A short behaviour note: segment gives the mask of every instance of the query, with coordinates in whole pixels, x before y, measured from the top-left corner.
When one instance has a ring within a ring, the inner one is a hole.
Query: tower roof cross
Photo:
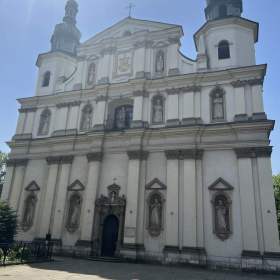
[[[129,10],[129,17],[131,17],[132,11],[132,9],[136,7],[136,5],[130,2],[128,6],[125,8]]]

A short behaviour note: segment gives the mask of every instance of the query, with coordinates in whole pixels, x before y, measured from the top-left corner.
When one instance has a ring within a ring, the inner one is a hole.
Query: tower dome
[[[207,7],[205,8],[205,12],[206,20],[214,20],[224,18],[230,16],[235,16],[240,17],[243,11],[243,7],[242,0],[207,0]]]
[[[76,26],[76,18],[78,11],[78,3],[74,0],[68,0],[65,7],[65,15],[62,23],[56,25],[53,35],[51,39],[51,51],[60,51],[68,53],[75,55],[77,48],[80,43],[81,34],[79,30]]]

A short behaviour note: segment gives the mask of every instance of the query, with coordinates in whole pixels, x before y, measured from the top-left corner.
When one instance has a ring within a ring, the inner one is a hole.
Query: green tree
[[[0,243],[12,243],[17,232],[17,217],[16,212],[12,209],[10,207],[6,202],[1,202],[0,200]]]
[[[280,174],[273,176],[273,183],[275,195],[276,202],[277,216],[278,221],[279,235],[280,238]]]

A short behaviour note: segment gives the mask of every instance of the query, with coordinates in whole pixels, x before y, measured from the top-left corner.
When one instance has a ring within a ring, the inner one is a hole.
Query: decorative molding
[[[178,246],[165,246],[163,251],[165,252],[163,253],[178,253],[179,255],[180,251],[180,250]]]
[[[133,47],[134,45],[134,49],[145,48],[151,48],[153,46],[154,42],[150,40],[145,40],[141,41],[137,41],[136,43],[134,43]]]
[[[268,147],[254,147],[238,148],[234,149],[236,154],[237,158],[248,158],[267,157],[271,157],[272,152],[273,148],[270,146],[266,146]]]
[[[197,92],[201,91],[201,86],[193,85],[191,85],[189,86],[177,88],[166,89],[167,94],[170,95],[178,94],[183,93],[193,92]]]
[[[38,109],[34,107],[30,107],[28,108],[22,108],[18,109],[19,113],[25,113],[32,112],[36,112]]]
[[[182,150],[166,150],[165,153],[167,159],[170,160],[176,159],[179,160],[193,159],[197,160],[201,160],[203,156],[203,153],[204,151],[200,149],[186,149]]]
[[[32,133],[27,133],[29,134],[17,134],[12,137],[12,140],[28,140],[32,139]]]
[[[137,150],[135,151],[127,151],[127,154],[129,158],[129,160],[147,160],[149,153],[148,151]]]
[[[155,178],[144,187],[148,190],[161,190],[159,189],[163,190],[167,189],[167,186],[163,183],[157,178]],[[155,186],[156,184],[160,186],[160,188],[153,188],[154,184]]]
[[[172,44],[180,44],[181,43],[180,38],[181,37],[170,37],[169,39],[168,37],[168,42]]]
[[[82,101],[74,101],[70,102],[64,102],[56,104],[56,107],[60,109],[61,108],[69,107],[80,106],[81,102]]]
[[[149,92],[148,92],[144,90],[136,90],[138,91],[134,91],[133,94],[134,97],[140,97],[138,96],[144,97],[148,97],[149,96]]]
[[[79,181],[81,180],[76,179],[78,180],[76,180],[71,184],[68,186],[67,190],[70,191],[83,191],[85,190],[85,186]]]
[[[263,257],[263,258],[268,259],[275,259],[279,260],[280,258],[280,252],[264,252]]]
[[[100,53],[102,56],[106,55],[110,55],[116,52],[117,48],[115,47],[108,47],[103,49],[102,49]]]
[[[170,89],[166,89],[167,94],[170,95],[175,95],[180,93],[181,92],[181,88],[172,88]]]
[[[209,190],[214,191],[230,191],[234,190],[234,187],[229,183],[222,178],[221,177],[219,178],[208,187]],[[218,187],[219,184],[221,184],[225,187],[222,188]]]
[[[74,157],[73,155],[68,155],[64,156],[51,156],[46,158],[46,160],[48,164],[48,165],[57,164],[72,164]]]
[[[8,167],[12,167],[10,166],[16,167],[23,166],[27,166],[29,159],[8,159],[6,164],[7,166]]]
[[[101,152],[95,152],[87,154],[88,163],[89,162],[95,162],[102,161],[103,157],[103,153]]]
[[[25,189],[27,191],[33,192],[40,191],[40,188],[36,182],[36,181],[33,180]]]
[[[264,80],[262,79],[251,79],[249,80],[241,80],[233,81],[231,84],[234,88],[243,87],[247,85],[252,85],[250,86],[259,85],[263,85]]]
[[[108,97],[103,95],[99,95],[97,96],[95,102],[96,100],[96,103],[104,101],[105,102],[106,102],[108,98],[106,98]]]
[[[205,248],[201,247],[183,247],[181,251],[183,252],[181,253],[188,253],[206,255],[206,251]]]
[[[261,258],[262,256],[261,252],[257,251],[253,251],[243,250],[242,253],[242,255],[240,256],[245,257],[250,257],[257,258]]]

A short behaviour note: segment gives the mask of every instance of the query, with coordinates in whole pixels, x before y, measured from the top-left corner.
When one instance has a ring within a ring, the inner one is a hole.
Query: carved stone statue
[[[81,130],[86,130],[90,129],[92,125],[93,111],[91,106],[90,105],[86,105],[83,110],[82,115],[81,126]]]
[[[25,204],[24,214],[23,215],[22,226],[24,230],[28,230],[33,225],[34,215],[35,217],[36,201],[36,197],[32,195],[28,197]]]
[[[162,210],[163,210],[161,197],[160,196],[159,194],[154,194],[151,198],[149,204],[149,220],[148,227],[149,231],[152,236],[157,236],[160,234],[162,226]]]
[[[160,73],[164,72],[165,67],[164,58],[164,52],[160,50],[160,51],[157,52],[156,59],[156,73]]]
[[[231,230],[230,227],[230,219],[229,215],[230,211],[228,202],[227,198],[223,196],[220,196],[216,198],[215,203],[215,231],[218,237],[224,240],[229,236]]]
[[[163,115],[164,111],[163,106],[163,101],[161,96],[157,97],[153,100],[153,117],[152,119],[153,123],[162,123],[163,121]]]
[[[49,131],[50,121],[51,114],[49,110],[47,109],[43,111],[40,118],[39,129],[38,134],[41,135],[47,135]]]
[[[224,119],[224,99],[222,94],[220,93],[215,93],[212,98],[213,98],[213,102],[212,100],[213,106],[213,120],[220,120]]]
[[[78,229],[79,225],[80,216],[81,210],[81,197],[78,195],[73,195],[70,200],[69,211],[67,222],[67,228],[70,232],[74,232]]]
[[[94,83],[95,79],[96,71],[96,67],[95,63],[91,63],[89,66],[88,70],[87,83],[88,85],[92,85]]]

